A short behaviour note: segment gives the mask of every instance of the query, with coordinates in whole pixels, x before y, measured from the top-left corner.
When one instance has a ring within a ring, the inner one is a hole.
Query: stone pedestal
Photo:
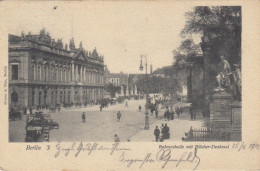
[[[220,92],[215,94],[212,96],[213,101],[211,105],[210,114],[210,119],[211,127],[212,131],[216,132],[221,135],[222,134],[227,132],[231,132],[232,118],[232,105],[233,97],[231,94],[224,92]]]
[[[242,130],[242,108],[241,101],[236,101],[232,103],[231,107],[232,107],[231,124],[232,130],[230,139],[234,141],[241,141],[242,139],[242,134],[241,136]]]

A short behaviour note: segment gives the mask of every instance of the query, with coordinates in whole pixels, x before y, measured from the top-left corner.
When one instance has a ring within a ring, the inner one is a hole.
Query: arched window
[[[34,106],[35,94],[35,90],[32,90],[32,106]]]
[[[63,93],[61,90],[60,95],[60,103],[64,102],[62,101]]]
[[[34,72],[35,74],[35,67],[36,66],[32,65],[31,77],[33,81],[34,80],[36,79],[34,78],[35,76]]]
[[[47,101],[47,90],[44,90],[44,104],[46,107]]]
[[[68,92],[68,103],[70,103],[70,89]]]
[[[38,105],[41,106],[41,92],[39,92],[39,94]]]
[[[54,94],[54,92],[52,92],[51,95],[51,104],[53,104]]]
[[[41,72],[41,68],[42,67],[38,66],[37,75],[37,80],[40,80]]]
[[[14,91],[11,95],[11,101],[12,105],[16,105],[18,102],[18,94],[15,92]]]

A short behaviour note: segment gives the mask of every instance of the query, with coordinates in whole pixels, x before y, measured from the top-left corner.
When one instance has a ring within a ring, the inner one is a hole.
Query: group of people
[[[160,141],[161,142],[165,140],[165,139],[169,139],[170,137],[170,128],[166,125],[168,124],[162,124],[161,129],[162,130],[160,130],[157,125],[154,131],[155,139],[156,142]]]
[[[170,120],[174,120],[174,115],[176,112],[178,119],[182,113],[182,107],[177,107],[174,112],[173,107],[171,107],[170,111],[168,106],[166,106],[166,110],[164,114],[165,121],[168,120],[169,121]]]

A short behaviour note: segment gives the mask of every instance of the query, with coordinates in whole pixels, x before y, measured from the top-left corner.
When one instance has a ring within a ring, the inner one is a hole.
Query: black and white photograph
[[[27,142],[78,142],[82,141],[91,142],[166,142],[177,141],[181,142],[202,141],[242,141],[242,84],[241,63],[242,55],[241,51],[242,11],[241,6],[196,6],[179,8],[175,5],[172,10],[163,11],[161,7],[143,11],[141,6],[126,6],[116,2],[114,8],[107,9],[105,5],[95,6],[80,6],[76,4],[66,5],[45,5],[37,3],[32,6],[26,3],[9,16],[8,41],[8,131],[10,143]],[[29,12],[31,15],[22,15]]]
[[[258,0],[221,1],[173,0],[158,1],[154,0],[75,1],[69,0],[32,1],[0,1],[0,115],[0,170],[60,170],[64,171],[87,170],[102,170],[106,171],[131,170],[259,170],[260,166],[260,117],[259,113],[260,99],[259,78],[260,34],[260,5]]]

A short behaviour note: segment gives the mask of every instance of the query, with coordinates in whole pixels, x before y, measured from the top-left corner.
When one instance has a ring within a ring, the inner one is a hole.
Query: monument
[[[225,57],[221,55],[220,71],[216,78],[218,86],[214,91],[216,92],[212,96],[212,102],[210,105],[210,127],[213,133],[216,140],[231,141],[241,141],[241,118],[242,120],[241,102],[235,97],[233,92],[232,94],[232,90],[236,82],[231,83],[231,79],[230,78],[233,73],[229,64]]]
[[[120,96],[124,96],[124,89],[122,84],[121,87]]]
[[[129,90],[127,85],[126,90],[126,95],[128,98],[129,94]]]

